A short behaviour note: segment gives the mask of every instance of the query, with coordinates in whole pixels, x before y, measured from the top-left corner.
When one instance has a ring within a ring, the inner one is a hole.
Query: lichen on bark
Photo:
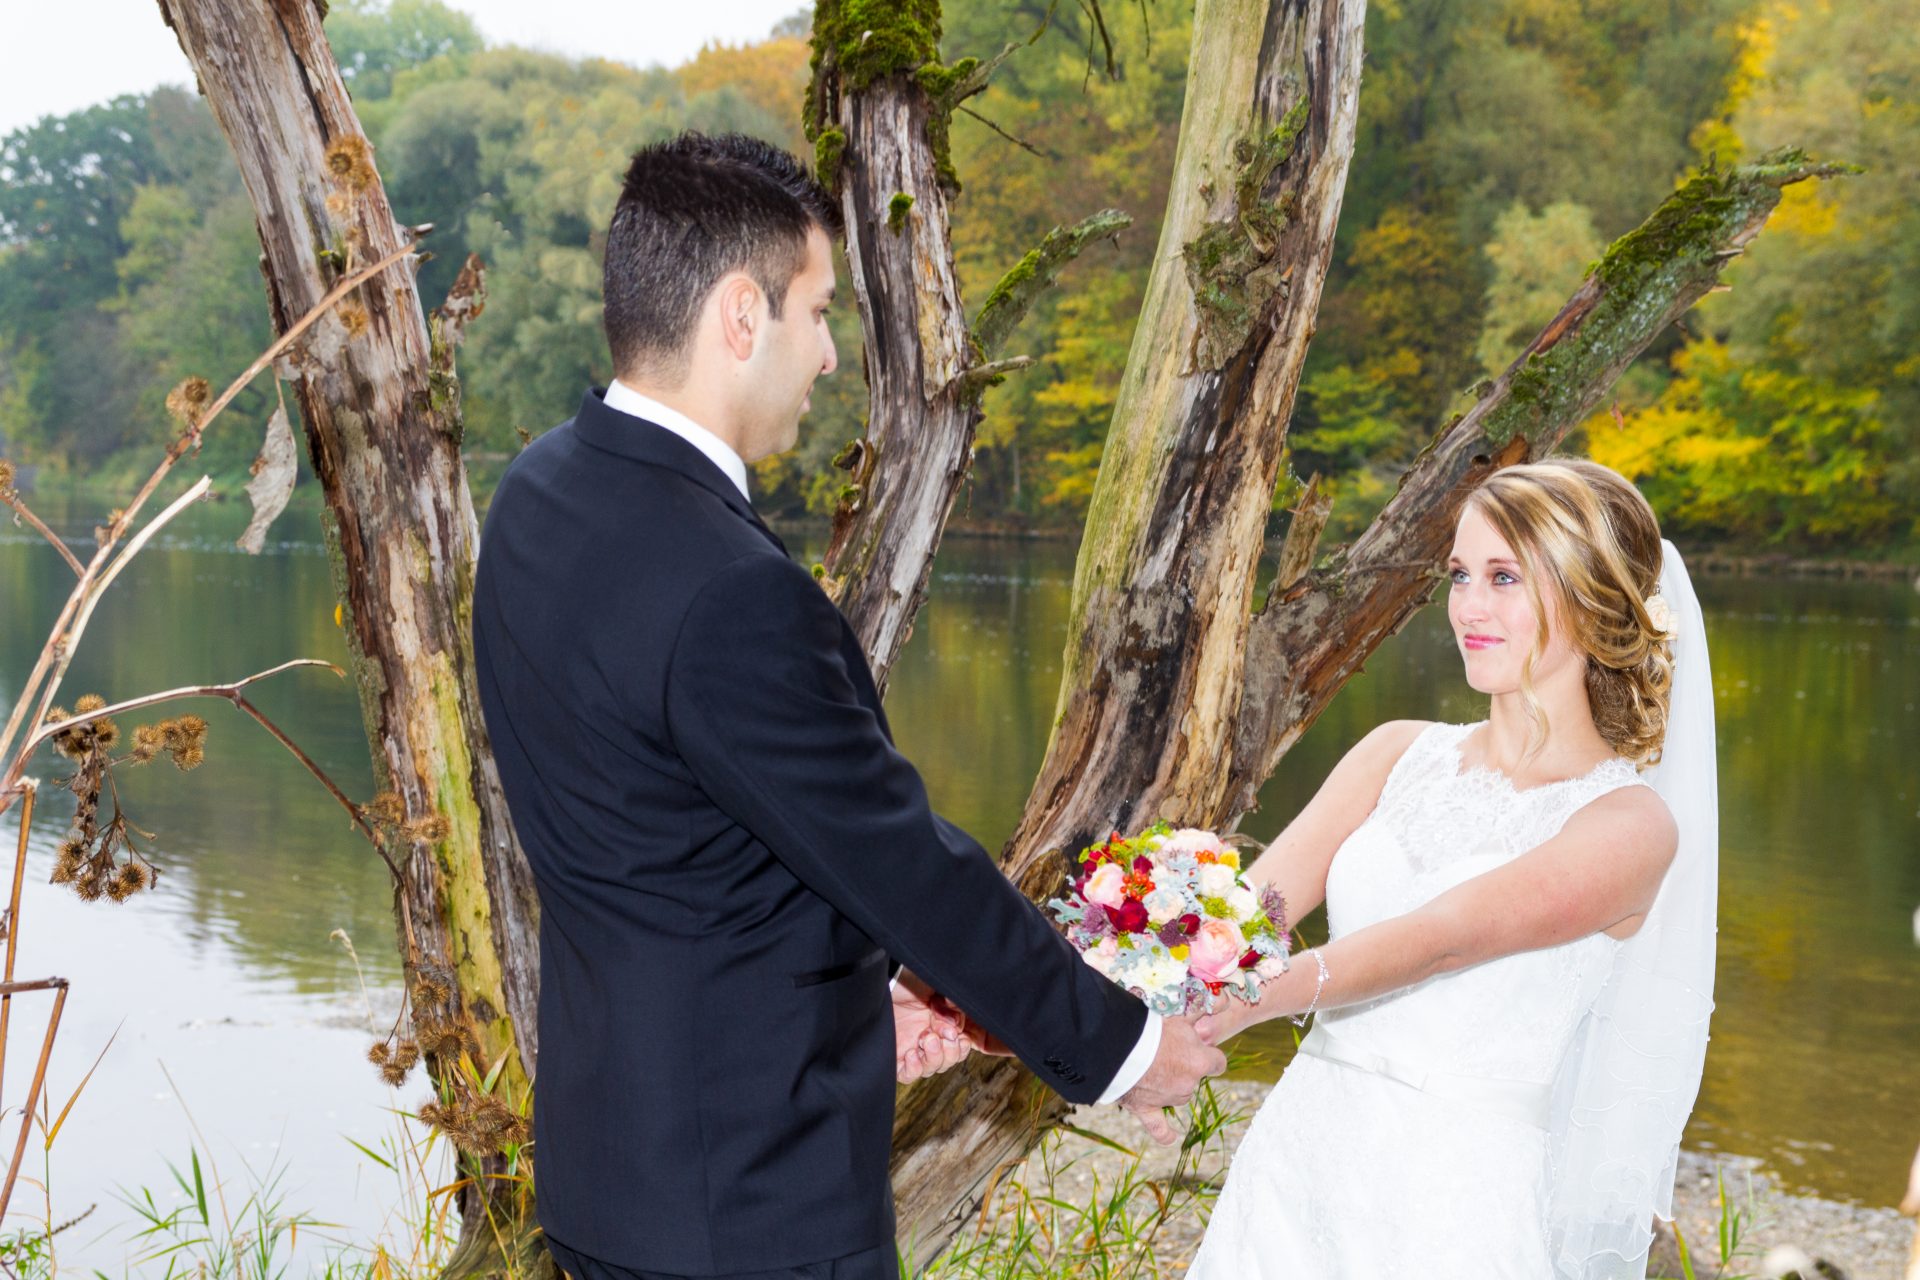
[[[1055,227],[996,283],[983,303],[971,329],[971,340],[984,356],[994,354],[1023,317],[1035,298],[1053,283],[1060,270],[1095,239],[1112,236],[1132,223],[1131,214],[1108,208],[1071,227]]]
[[[1242,347],[1272,300],[1286,288],[1286,275],[1274,260],[1278,239],[1296,210],[1291,192],[1270,200],[1264,191],[1274,172],[1288,160],[1307,119],[1308,101],[1304,96],[1273,129],[1261,136],[1244,138],[1235,144],[1234,209],[1229,215],[1211,223],[1183,249],[1184,266],[1198,315],[1191,360],[1197,370],[1212,370],[1224,366]]]

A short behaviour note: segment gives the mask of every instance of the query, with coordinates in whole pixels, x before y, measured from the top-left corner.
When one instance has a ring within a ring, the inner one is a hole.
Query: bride
[[[1249,874],[1280,891],[1296,918],[1326,901],[1331,942],[1301,954],[1253,1007],[1235,1003],[1200,1023],[1201,1036],[1218,1044],[1264,1018],[1312,1013],[1315,1023],[1241,1144],[1188,1280],[1339,1280],[1644,1277],[1654,1215],[1670,1216],[1676,1145],[1699,1085],[1712,997],[1717,829],[1711,682],[1699,609],[1680,559],[1635,488],[1593,462],[1559,460],[1499,470],[1467,498],[1449,560],[1448,612],[1471,687],[1492,697],[1489,719],[1477,725],[1388,722],[1357,744]]]

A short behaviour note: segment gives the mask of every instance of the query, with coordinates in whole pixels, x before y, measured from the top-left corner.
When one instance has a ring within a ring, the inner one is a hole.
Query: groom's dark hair
[[[768,143],[742,134],[705,135],[691,131],[639,150],[632,157],[609,228],[604,255],[604,325],[617,375],[640,371],[667,383],[683,376],[699,308],[718,281],[731,271],[745,270],[767,295],[773,316],[780,316],[789,285],[805,264],[809,232],[816,226],[833,239],[841,233],[841,217],[834,199],[792,155]]]

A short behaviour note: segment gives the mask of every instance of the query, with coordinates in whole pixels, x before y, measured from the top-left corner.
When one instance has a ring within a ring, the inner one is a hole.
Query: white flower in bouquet
[[[1197,878],[1198,893],[1203,897],[1224,898],[1237,886],[1238,874],[1236,868],[1220,863],[1202,864],[1198,869]]]
[[[1262,913],[1258,896],[1251,888],[1244,884],[1236,884],[1224,897],[1235,918],[1244,922]]]
[[[1188,909],[1186,896],[1177,889],[1170,887],[1159,887],[1142,899],[1150,921],[1155,926],[1163,925],[1185,913]]]

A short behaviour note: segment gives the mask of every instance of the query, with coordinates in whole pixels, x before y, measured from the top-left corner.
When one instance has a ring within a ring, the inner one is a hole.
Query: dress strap
[[[1345,1043],[1317,1021],[1297,1050],[1327,1061],[1390,1078],[1415,1090],[1504,1115],[1540,1129],[1549,1127],[1553,1086],[1503,1078],[1463,1075],[1430,1071]]]

